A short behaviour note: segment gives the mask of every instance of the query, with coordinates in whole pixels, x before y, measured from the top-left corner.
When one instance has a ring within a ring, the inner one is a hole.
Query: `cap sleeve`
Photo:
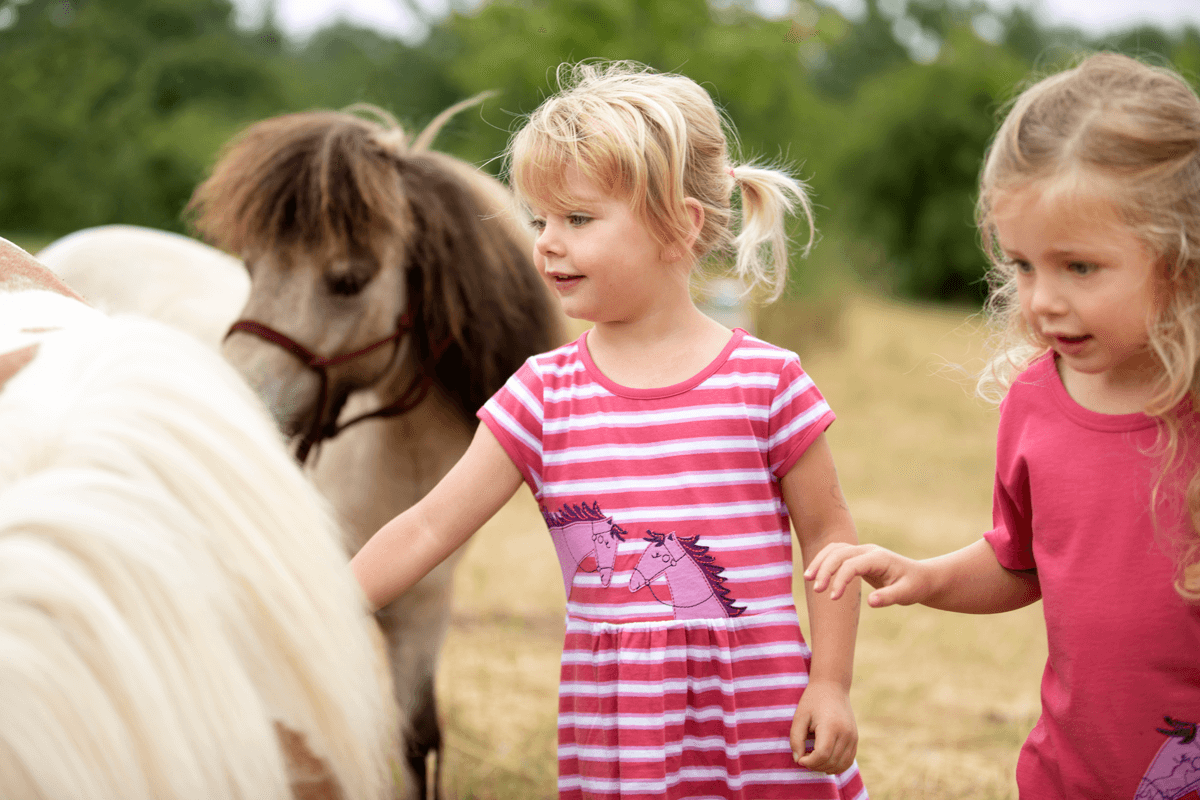
[[[522,366],[477,412],[478,417],[494,435],[522,475],[536,497],[541,495],[543,414],[544,402],[543,381],[534,358],[530,358]]]
[[[1015,413],[1009,402],[1010,395],[1001,405],[1001,414],[997,439],[996,470],[993,497],[993,529],[984,535],[995,551],[998,562],[1004,567],[1013,570],[1029,570],[1037,567],[1033,551],[1029,479],[1027,465],[1019,450],[1019,426],[1013,418]]]
[[[781,366],[779,380],[770,406],[769,419],[768,460],[772,473],[781,480],[814,440],[834,421],[835,415],[814,382],[802,369],[798,356],[790,352]]]

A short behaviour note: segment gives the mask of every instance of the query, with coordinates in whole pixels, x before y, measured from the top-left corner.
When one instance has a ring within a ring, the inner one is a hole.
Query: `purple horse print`
[[[709,547],[697,543],[698,536],[678,537],[675,532],[661,533],[647,530],[646,540],[651,542],[637,563],[630,581],[629,589],[633,593],[648,585],[652,594],[655,588],[649,584],[660,575],[664,575],[672,597],[669,602],[653,596],[660,602],[673,607],[675,619],[697,619],[740,616],[746,608],[736,606],[728,596],[728,588],[724,586],[725,578],[720,574],[723,570],[708,553]]]
[[[1197,724],[1164,717],[1167,727],[1156,729],[1168,737],[1141,781],[1134,800],[1200,800],[1200,743],[1197,739]]]
[[[608,587],[612,578],[618,546],[627,534],[620,526],[614,524],[612,518],[605,515],[596,501],[590,506],[585,502],[578,505],[566,504],[556,512],[542,511],[563,569],[565,596],[570,597],[573,580],[580,563],[588,556],[594,556],[602,586]],[[575,569],[567,569],[572,563]]]

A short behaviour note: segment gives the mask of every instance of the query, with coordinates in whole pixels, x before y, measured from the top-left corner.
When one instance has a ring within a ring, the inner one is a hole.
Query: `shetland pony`
[[[112,319],[84,305],[26,254],[0,239],[0,796],[9,800],[48,798],[176,800],[388,797],[396,711],[375,628],[347,568],[330,510],[290,458],[269,416],[235,371],[214,352],[184,334],[147,320]]]

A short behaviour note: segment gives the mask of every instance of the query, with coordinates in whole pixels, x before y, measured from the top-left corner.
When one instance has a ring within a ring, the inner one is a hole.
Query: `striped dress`
[[[597,369],[587,352],[586,338],[530,359],[479,412],[533,490],[561,562],[567,599],[567,623],[561,671],[558,738],[559,798],[739,798],[867,798],[856,766],[835,777],[796,766],[789,742],[791,721],[808,677],[809,649],[802,636],[792,594],[792,539],[779,480],[835,417],[794,354],[738,330],[714,362],[690,380],[665,388],[635,389],[614,384]]]

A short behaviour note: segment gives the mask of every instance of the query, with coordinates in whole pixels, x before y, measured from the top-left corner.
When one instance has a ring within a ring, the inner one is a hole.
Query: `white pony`
[[[259,400],[217,353],[179,332],[148,320],[109,318],[74,299],[27,255],[0,238],[0,796],[6,800],[121,798],[125,800],[282,800],[286,798],[381,798],[391,796],[396,712],[377,629],[347,568],[342,543],[326,503],[300,472]]]

